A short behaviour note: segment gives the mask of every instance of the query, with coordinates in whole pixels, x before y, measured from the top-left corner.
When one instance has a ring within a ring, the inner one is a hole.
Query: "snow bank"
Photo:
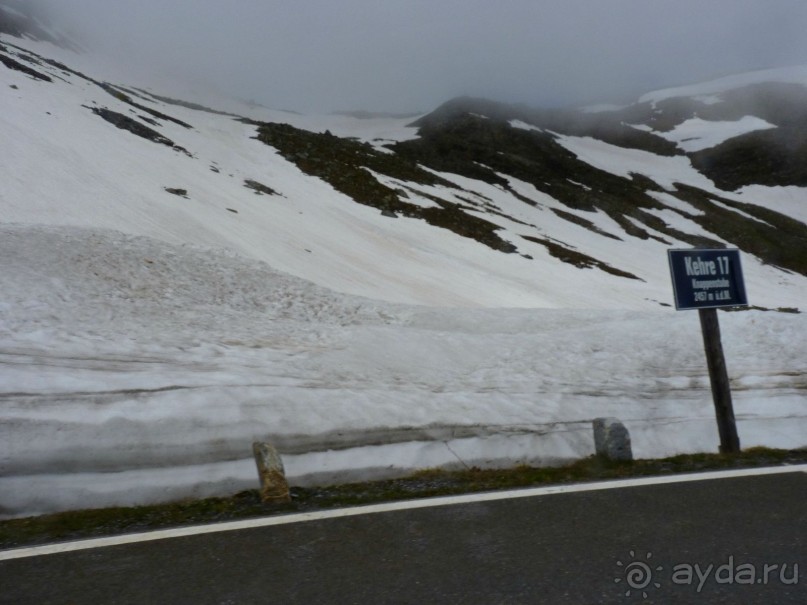
[[[632,432],[636,456],[645,457],[716,449],[718,442],[696,314],[602,310],[446,309],[397,305],[335,293],[232,253],[94,229],[5,225],[0,228],[0,402],[0,516],[9,517],[83,507],[133,504],[229,493],[258,485],[250,445],[256,439],[274,442],[285,458],[291,484],[305,485],[400,474],[426,466],[498,466],[521,462],[548,464],[592,454],[590,421],[597,416],[619,416]],[[743,445],[803,446],[807,417],[803,404],[807,327],[803,315],[748,312],[720,315]]]

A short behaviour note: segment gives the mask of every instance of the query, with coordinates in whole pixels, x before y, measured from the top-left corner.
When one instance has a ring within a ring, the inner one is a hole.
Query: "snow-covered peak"
[[[769,69],[731,75],[701,83],[664,89],[648,93],[640,97],[639,103],[658,103],[664,100],[679,97],[702,97],[708,99],[713,96],[731,90],[755,84],[772,83],[798,84],[807,86],[807,65],[785,67]]]

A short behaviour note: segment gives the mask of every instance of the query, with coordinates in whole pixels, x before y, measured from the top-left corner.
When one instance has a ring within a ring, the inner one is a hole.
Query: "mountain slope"
[[[741,246],[750,302],[765,309],[803,310],[807,289],[804,273],[805,188],[755,182],[733,191],[696,169],[696,156],[756,134],[786,132],[787,124],[772,113],[671,114],[675,96],[663,95],[617,111],[540,111],[469,99],[454,100],[425,117],[302,116],[184,90],[176,80],[154,85],[41,38],[0,34],[0,495],[0,518],[93,506],[127,505],[237,492],[256,485],[251,441],[276,443],[294,486],[402,474],[421,467],[546,464],[592,454],[591,419],[618,415],[630,429],[637,457],[716,449],[717,435],[696,314],[672,311],[666,248],[692,245]],[[807,326],[804,313],[750,311],[720,314],[742,446],[803,447],[807,426],[804,403]],[[715,106],[723,88],[699,95],[695,108]]]
[[[67,56],[79,63],[87,61],[63,50],[57,60],[31,49],[55,52],[48,44],[5,38],[4,50],[6,85],[15,87],[4,99],[4,128],[11,152],[4,157],[3,172],[17,177],[3,183],[6,221],[76,225],[91,224],[171,241],[226,247],[332,289],[391,301],[443,305],[557,307],[589,305],[637,308],[670,303],[665,248],[732,245],[748,253],[745,262],[755,305],[772,308],[798,306],[807,266],[804,217],[767,200],[794,190],[797,159],[759,180],[754,191],[722,191],[724,169],[748,136],[794,137],[800,122],[778,120],[771,103],[761,120],[773,125],[686,155],[666,134],[694,119],[680,107],[712,108],[707,125],[726,122],[749,109],[751,101],[710,103],[677,99],[643,102],[616,112],[539,111],[468,99],[454,101],[415,121],[399,118],[364,120],[349,116],[309,117],[245,106],[216,111],[141,88],[109,83],[63,61]],[[706,164],[714,167],[704,177],[694,167]],[[22,65],[37,76],[9,65]]]

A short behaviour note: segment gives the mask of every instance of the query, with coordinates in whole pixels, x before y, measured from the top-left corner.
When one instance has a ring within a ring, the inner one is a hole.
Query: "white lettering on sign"
[[[689,276],[715,275],[719,273],[721,275],[728,275],[730,272],[729,256],[720,256],[715,258],[717,262],[709,260],[705,261],[698,257],[694,258],[690,257],[685,257],[685,264],[686,274]]]
[[[685,261],[686,272],[688,276],[712,275],[716,275],[716,265],[714,261],[704,261],[699,257],[694,259],[686,256]]]
[[[704,280],[692,279],[692,285],[693,289],[705,289],[722,288],[726,288],[730,287],[730,283],[728,279],[723,278],[723,279],[708,280]]]

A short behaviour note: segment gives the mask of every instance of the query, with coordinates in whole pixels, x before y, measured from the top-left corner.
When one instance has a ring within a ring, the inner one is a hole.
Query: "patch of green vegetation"
[[[0,545],[5,548],[22,545],[143,531],[159,528],[204,522],[215,522],[229,519],[263,515],[280,510],[276,508],[270,510],[261,503],[256,490],[242,493],[228,498],[212,498],[161,505],[130,507],[118,507],[75,511],[14,520],[0,521]]]
[[[752,448],[737,454],[687,454],[664,459],[617,462],[593,456],[562,467],[534,467],[522,466],[511,469],[470,469],[459,471],[425,470],[404,478],[315,488],[291,488],[292,503],[271,505],[262,503],[257,489],[242,492],[231,497],[183,501],[170,504],[75,511],[29,518],[0,521],[0,547],[5,548],[151,530],[193,524],[220,522],[246,518],[401,500],[557,484],[727,469],[807,463],[807,449],[787,450]]]
[[[259,125],[259,140],[278,149],[282,155],[299,166],[306,172],[316,172],[332,179],[335,175],[330,174],[344,168],[353,173],[358,169],[361,173],[367,173],[367,169],[399,180],[412,182],[424,185],[441,185],[455,189],[453,184],[421,168],[413,162],[404,161],[392,154],[379,152],[370,145],[347,138],[337,137],[328,131],[317,133],[299,129],[288,124],[264,123]],[[355,186],[361,196],[365,177],[352,173],[353,179],[360,181]],[[350,190],[350,183],[344,181],[343,186]]]
[[[305,173],[323,179],[339,191],[359,203],[379,209],[386,215],[394,215],[422,219],[435,226],[447,229],[459,235],[473,239],[495,250],[509,253],[516,251],[516,247],[496,234],[500,227],[482,218],[467,213],[461,205],[435,196],[430,197],[439,207],[425,208],[406,201],[407,195],[404,191],[382,184],[373,174],[378,173],[394,179],[428,186],[441,185],[456,190],[455,185],[418,166],[416,162],[397,154],[379,152],[368,144],[334,136],[329,132],[315,133],[299,129],[287,124],[263,123],[258,125],[258,140],[277,149],[284,158],[294,163]]]

